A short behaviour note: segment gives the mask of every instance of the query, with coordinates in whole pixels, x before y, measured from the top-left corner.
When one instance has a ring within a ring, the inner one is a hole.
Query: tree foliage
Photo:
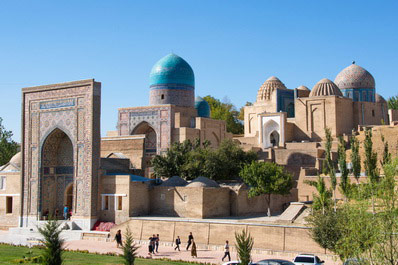
[[[13,133],[11,131],[7,131],[3,125],[2,124],[2,119],[0,116],[0,166],[5,164],[9,162],[12,157],[17,153],[18,148],[18,144],[12,140]]]
[[[359,140],[355,137],[354,132],[350,140],[351,148],[351,156],[352,172],[357,181],[358,184],[361,171],[361,158],[359,153],[359,149],[360,145]]]
[[[263,194],[267,195],[266,197],[268,209],[268,215],[270,215],[270,211],[271,195],[274,194],[285,195],[289,193],[293,185],[292,178],[291,174],[287,173],[282,166],[269,162],[264,162],[254,161],[250,164],[246,164],[241,171],[240,175],[243,181],[250,187],[249,192],[249,197],[259,196]]]
[[[398,109],[398,96],[394,96],[390,97],[387,101],[388,107],[390,109],[394,109],[394,110]]]
[[[360,184],[366,186],[366,189],[372,190],[373,195],[368,197],[364,196],[340,205],[337,212],[329,210],[323,215],[316,211],[308,219],[309,225],[313,227],[311,234],[314,239],[320,246],[324,247],[340,256],[341,260],[349,258],[355,258],[366,261],[370,264],[398,264],[398,187],[397,183],[398,169],[398,160],[388,162],[383,167],[385,175],[376,181],[372,181],[369,177],[367,183]],[[374,212],[369,210],[374,207],[374,201],[377,206]],[[353,189],[359,189],[361,185],[354,185]]]
[[[247,101],[244,106],[241,107],[239,111],[238,119],[242,121],[244,121],[244,107],[247,106],[251,106],[254,104],[252,103]]]
[[[380,162],[382,166],[383,166],[390,163],[391,161],[391,153],[389,151],[389,145],[387,140],[386,142],[384,135],[381,135],[381,139],[383,144],[383,156],[381,161]]]
[[[347,167],[346,154],[346,146],[345,148],[346,143],[342,137],[339,137],[338,154],[338,162],[341,175],[340,180],[340,189],[345,198],[347,199],[349,191],[350,183],[348,176],[349,172]]]
[[[177,142],[172,145],[165,154],[155,156],[152,161],[156,177],[166,177],[179,176],[185,179],[190,180],[200,176],[204,176],[214,180],[218,180],[237,179],[242,166],[257,159],[257,154],[251,151],[247,153],[241,149],[237,143],[227,139],[222,142],[218,148],[214,149],[210,147],[208,142],[201,144],[198,139],[193,143],[188,140],[181,143]]]
[[[59,223],[55,220],[48,220],[43,227],[39,227],[38,230],[43,237],[41,241],[44,246],[44,251],[42,255],[43,257],[43,264],[48,265],[59,265],[63,264],[63,256],[62,258],[64,240],[60,236],[62,230],[60,227],[61,223]]]
[[[325,214],[326,210],[328,210],[332,204],[332,192],[327,188],[325,183],[324,178],[318,175],[317,181],[310,181],[306,180],[305,183],[312,186],[316,188],[317,192],[318,193],[313,195],[313,207],[314,209],[322,212],[322,214]]]
[[[134,243],[131,231],[130,230],[129,226],[127,226],[126,231],[124,235],[125,240],[123,246],[122,245],[123,252],[122,256],[125,265],[133,265],[137,256],[138,252],[137,251],[139,247]]]
[[[240,263],[240,265],[249,265],[251,261],[251,253],[254,243],[254,241],[250,234],[250,233],[245,232],[247,231],[243,229],[241,233],[235,232],[236,247],[237,253]]]
[[[210,106],[211,110],[211,118],[226,121],[226,128],[228,132],[235,134],[241,134],[244,132],[244,128],[242,123],[238,120],[239,113],[234,105],[230,103],[224,103],[217,99],[209,95],[203,98],[206,100]]]

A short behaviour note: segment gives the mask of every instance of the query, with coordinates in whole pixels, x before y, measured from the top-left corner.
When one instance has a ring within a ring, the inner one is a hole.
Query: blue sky
[[[194,70],[196,81],[196,95],[204,96],[209,94],[220,99],[227,98],[239,108],[247,101],[254,101],[259,87],[269,76],[275,75],[291,89],[303,84],[311,88],[316,82],[325,77],[333,80],[337,74],[354,60],[373,74],[376,80],[376,90],[386,98],[398,94],[396,83],[398,72],[398,1],[237,1],[198,0],[136,1],[81,1],[5,1],[0,1],[0,115],[6,128],[13,131],[15,140],[20,141],[21,88],[25,87],[91,78],[102,82],[102,106],[101,129],[103,135],[109,130],[114,130],[117,122],[117,107],[147,106],[149,94],[148,84],[151,67],[156,61],[170,52],[174,52],[187,60]]]

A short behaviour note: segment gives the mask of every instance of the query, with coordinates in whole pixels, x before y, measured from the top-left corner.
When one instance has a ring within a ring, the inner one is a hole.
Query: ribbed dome
[[[272,76],[266,80],[259,89],[258,91],[257,98],[257,102],[266,101],[271,99],[271,93],[277,89],[287,89],[285,85],[276,77],[274,76]]]
[[[300,86],[296,88],[299,90],[309,91],[311,90],[307,87],[303,85]]]
[[[169,84],[186,85],[194,87],[194,73],[190,65],[182,58],[177,55],[173,54],[169,54],[159,60],[153,67],[150,74],[150,86],[153,86],[165,84]]]
[[[341,89],[347,89],[368,88],[375,89],[375,81],[372,75],[365,69],[355,64],[351,64],[351,65],[342,70],[336,77],[335,80],[335,84]]]
[[[343,96],[343,95],[337,85],[330,80],[326,78],[320,80],[313,88],[309,96],[311,97],[322,96],[333,96],[331,95],[338,96]]]
[[[197,111],[199,117],[209,118],[211,110],[209,105],[207,101],[202,98],[198,96],[195,99],[195,108]]]
[[[380,94],[376,93],[375,96],[375,102],[380,103],[387,103],[387,102]]]

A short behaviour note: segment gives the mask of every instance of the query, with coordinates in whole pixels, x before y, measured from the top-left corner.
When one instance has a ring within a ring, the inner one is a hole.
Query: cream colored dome
[[[321,80],[313,87],[313,88],[309,96],[311,97],[324,96],[343,96],[342,92],[340,90],[335,83],[334,83],[330,80],[326,78],[325,78]]]
[[[309,91],[311,90],[307,87],[303,85],[300,86],[296,88],[299,90]]]
[[[21,166],[21,152],[16,153],[12,158],[11,158],[9,162],[13,165],[18,167],[19,169]]]
[[[266,101],[271,99],[271,94],[277,89],[287,89],[285,85],[276,77],[274,76],[272,76],[266,80],[259,89],[258,91],[257,98],[257,102]]]
[[[190,182],[186,187],[220,187],[218,183],[213,180],[210,179],[202,176],[200,176]]]

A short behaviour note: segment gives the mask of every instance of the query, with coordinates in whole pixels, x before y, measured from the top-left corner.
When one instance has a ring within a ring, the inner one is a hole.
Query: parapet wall
[[[180,236],[183,246],[185,246],[189,232],[192,232],[196,243],[203,246],[216,245],[220,246],[225,244],[225,240],[230,240],[231,246],[235,246],[235,232],[240,232],[245,229],[254,238],[254,248],[259,249],[276,251],[297,252],[304,252],[326,254],[325,249],[321,248],[311,238],[309,232],[309,228],[305,227],[260,224],[252,223],[226,222],[207,221],[197,221],[170,219],[171,220],[137,218],[116,226],[111,229],[111,239],[117,230],[121,229],[123,234],[128,225],[135,240],[141,240],[145,242],[154,234],[159,234],[161,242],[173,242],[177,236]]]

